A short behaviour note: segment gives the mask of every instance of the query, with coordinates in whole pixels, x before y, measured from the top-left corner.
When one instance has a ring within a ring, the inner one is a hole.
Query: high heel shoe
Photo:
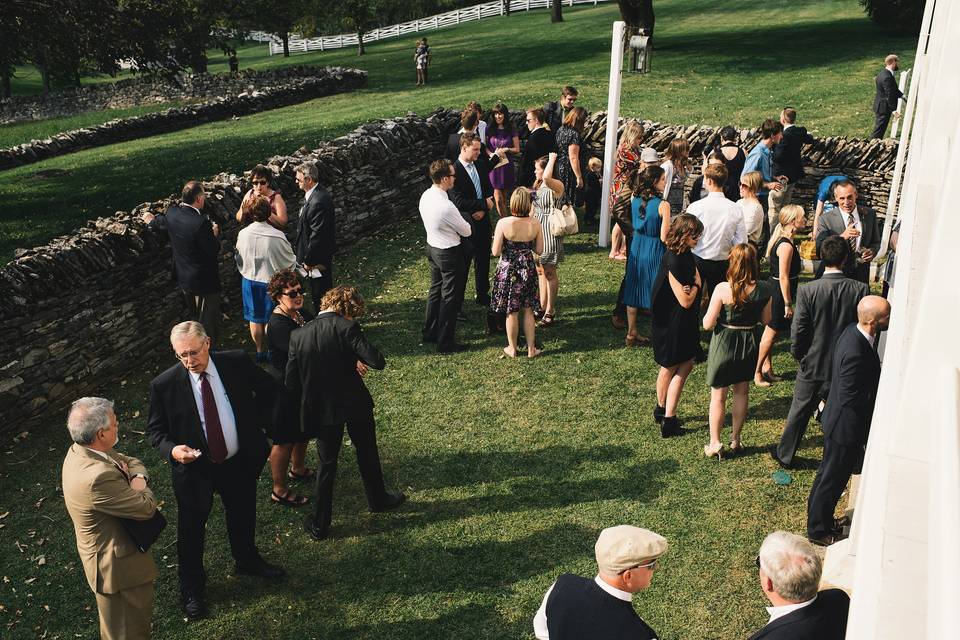
[[[720,460],[722,459],[723,443],[717,443],[716,447],[711,447],[711,445],[704,445],[704,449],[703,447],[705,457],[710,458],[715,456]]]
[[[731,457],[741,454],[744,449],[741,441],[738,439],[736,440],[731,440],[729,447]]]

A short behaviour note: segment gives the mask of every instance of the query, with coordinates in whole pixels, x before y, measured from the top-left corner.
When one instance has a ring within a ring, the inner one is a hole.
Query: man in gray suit
[[[784,432],[778,445],[770,447],[771,456],[783,467],[790,468],[809,421],[830,383],[832,354],[839,335],[850,324],[857,321],[857,306],[860,300],[869,294],[869,287],[865,284],[846,277],[841,268],[849,256],[849,244],[837,234],[824,239],[819,253],[825,268],[824,277],[799,287],[791,330],[792,354],[799,364],[794,393]]]
[[[819,252],[824,240],[831,236],[838,236],[844,240],[852,250],[842,268],[843,273],[848,277],[867,284],[869,280],[869,264],[877,254],[881,243],[881,236],[876,214],[871,208],[857,204],[857,190],[852,182],[846,180],[835,183],[833,192],[838,206],[820,216],[819,230],[815,241]]]

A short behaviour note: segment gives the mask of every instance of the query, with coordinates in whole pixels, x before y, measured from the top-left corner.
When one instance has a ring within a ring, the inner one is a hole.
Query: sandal
[[[650,341],[646,336],[642,336],[638,335],[635,336],[627,335],[625,339],[625,345],[628,347],[633,347],[644,346],[649,345]]]
[[[292,468],[288,471],[288,477],[289,479],[298,481],[303,480],[310,480],[316,477],[316,471],[312,469],[305,467],[304,473],[299,473],[295,472]]]
[[[282,496],[273,491],[271,493],[271,500],[276,504],[289,507],[299,507],[309,503],[309,497],[295,494],[289,489]]]
[[[554,323],[554,314],[544,314],[542,318],[537,322],[537,327],[544,328],[552,326]]]

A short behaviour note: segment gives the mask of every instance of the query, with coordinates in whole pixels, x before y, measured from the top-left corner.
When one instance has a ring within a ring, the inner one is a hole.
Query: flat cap
[[[655,149],[651,147],[644,147],[641,153],[640,160],[647,163],[655,163],[660,161],[659,153]]]
[[[615,574],[660,556],[668,550],[668,543],[666,539],[656,533],[649,530],[628,525],[620,525],[604,529],[600,534],[595,545],[595,551],[598,567],[602,573]]]

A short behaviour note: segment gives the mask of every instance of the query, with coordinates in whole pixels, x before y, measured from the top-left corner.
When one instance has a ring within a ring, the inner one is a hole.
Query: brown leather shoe
[[[621,330],[627,328],[627,322],[625,318],[614,313],[611,317],[611,322],[614,328]]]

